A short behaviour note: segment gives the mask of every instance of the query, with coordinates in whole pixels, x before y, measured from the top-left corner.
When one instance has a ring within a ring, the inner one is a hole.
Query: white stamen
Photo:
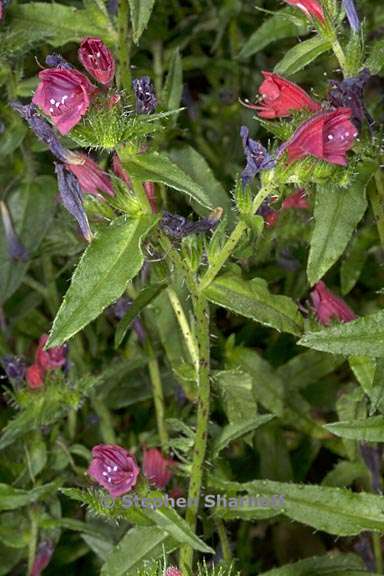
[[[54,105],[56,102],[54,98],[51,98],[50,100],[50,104]]]
[[[111,472],[112,470],[113,469],[109,466],[106,467],[108,472]]]
[[[328,136],[328,140],[331,141],[334,139],[333,135],[329,134]]]
[[[116,472],[118,469],[119,468],[115,465],[113,468],[113,472]]]
[[[112,478],[110,477],[108,477],[108,483],[111,483],[112,482]]]
[[[55,103],[56,108],[58,108],[60,105],[60,103],[58,102]]]
[[[50,106],[49,110],[52,114],[54,110],[52,107],[51,108]]]
[[[99,58],[101,57],[101,54],[99,50],[96,54],[96,57]]]
[[[104,471],[103,473],[102,471],[102,475],[104,476],[108,476],[108,473]]]

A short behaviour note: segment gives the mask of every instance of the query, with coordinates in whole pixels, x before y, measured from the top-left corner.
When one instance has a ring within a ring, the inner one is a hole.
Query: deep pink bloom
[[[330,163],[343,166],[347,165],[346,153],[353,146],[354,141],[358,134],[357,129],[351,121],[352,111],[350,108],[339,108],[331,112],[320,112],[302,124],[290,139],[280,147],[278,155],[281,155],[286,150],[288,154],[288,162],[290,163],[308,156],[313,156]]]
[[[293,111],[306,110],[316,112],[320,110],[320,105],[311,98],[302,88],[295,84],[276,74],[265,71],[261,72],[265,78],[258,90],[263,102],[256,104],[244,104],[249,108],[257,110],[259,117],[269,119],[289,116]]]
[[[343,300],[335,295],[328,289],[323,281],[319,281],[315,286],[310,295],[314,307],[318,321],[325,326],[330,325],[333,319],[346,323],[354,320],[358,317],[355,314]]]
[[[26,378],[29,389],[38,389],[44,386],[44,370],[39,364],[34,364],[27,368],[26,373]]]
[[[299,8],[310,18],[313,18],[321,23],[324,23],[325,19],[324,13],[322,8],[318,0],[284,0],[290,5]]]
[[[48,565],[50,561],[54,551],[54,547],[52,541],[48,540],[40,542],[38,547],[34,562],[32,568],[30,576],[40,576],[43,571]]]
[[[88,474],[107,490],[112,497],[118,497],[132,490],[136,483],[140,471],[133,456],[123,448],[117,445],[109,444],[101,444],[96,446],[92,450],[92,460],[88,470]]]
[[[114,197],[114,193],[111,181],[107,174],[90,158],[84,154],[78,153],[76,156],[76,161],[75,163],[71,161],[65,164],[67,169],[71,171],[77,178],[84,193],[88,193],[99,196],[98,191],[103,192]]]
[[[83,115],[85,115],[89,107],[91,97],[96,89],[88,79],[81,73],[74,69],[65,69],[57,67],[55,68],[42,70],[39,74],[40,82],[32,99],[33,103],[40,107],[51,119],[61,134],[67,134],[73,127],[79,123]]]
[[[287,197],[282,203],[282,209],[307,209],[311,207],[306,197],[306,193],[304,189],[300,189],[295,192]]]
[[[62,367],[65,365],[67,356],[67,348],[65,345],[53,347],[47,350],[44,350],[44,346],[45,346],[48,340],[48,335],[45,334],[40,337],[38,346],[37,350],[35,354],[35,363],[41,367],[43,371],[50,370],[54,370]]]
[[[110,85],[115,75],[115,61],[111,52],[99,38],[95,37],[90,37],[83,40],[78,51],[78,56],[80,61],[89,74],[95,78],[99,82],[104,85]]]
[[[157,449],[153,448],[144,451],[143,464],[143,470],[144,474],[151,484],[159,488],[164,488],[170,480],[173,474],[171,468],[175,465],[174,461],[163,456],[162,452]]]
[[[165,572],[165,576],[182,576],[182,574],[180,570],[176,567],[175,566],[171,566],[167,568]]]
[[[146,195],[151,206],[152,210],[154,213],[158,211],[157,203],[156,199],[155,190],[155,186],[153,182],[151,181],[145,181],[143,184]]]

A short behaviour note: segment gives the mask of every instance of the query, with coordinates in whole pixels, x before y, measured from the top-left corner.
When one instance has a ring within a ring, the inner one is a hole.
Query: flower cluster
[[[129,452],[120,446],[112,444],[102,444],[95,446],[92,450],[92,460],[87,473],[100,485],[106,489],[112,497],[118,497],[130,491],[135,487],[140,471],[135,459]],[[164,456],[160,450],[153,448],[144,451],[143,464],[143,473],[151,485],[163,489],[168,483],[172,476],[172,472],[171,468],[175,466],[176,462]]]
[[[29,389],[38,389],[44,386],[44,379],[47,372],[65,367],[67,360],[67,354],[68,350],[66,345],[53,347],[48,350],[43,350],[48,340],[48,335],[45,334],[40,337],[33,364],[26,369],[26,378]]]

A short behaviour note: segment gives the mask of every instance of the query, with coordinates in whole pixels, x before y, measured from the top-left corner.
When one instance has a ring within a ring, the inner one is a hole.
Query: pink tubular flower
[[[35,362],[43,371],[50,370],[54,370],[60,368],[64,366],[66,362],[67,349],[65,345],[61,346],[53,347],[45,351],[44,347],[48,340],[48,335],[45,334],[40,337],[38,347],[35,356]]]
[[[287,197],[282,203],[282,209],[307,209],[311,207],[306,197],[305,189],[300,189],[295,192]]]
[[[35,558],[30,575],[31,576],[40,576],[43,571],[48,565],[50,561],[54,551],[54,547],[52,541],[48,540],[40,542],[37,550]]]
[[[34,364],[27,368],[26,373],[26,379],[28,387],[33,390],[38,389],[44,386],[44,371],[42,367],[37,364]]]
[[[103,192],[113,197],[114,195],[112,184],[110,179],[92,159],[83,154],[76,154],[77,160],[76,162],[71,161],[65,164],[67,169],[73,173],[77,178],[84,193],[89,193],[98,196],[98,191]]]
[[[290,163],[308,156],[313,156],[329,163],[343,166],[347,165],[346,153],[353,145],[354,141],[358,134],[355,125],[351,122],[352,110],[348,108],[339,108],[331,112],[320,112],[302,124],[290,139],[280,147],[278,154],[279,156],[286,150],[288,154],[288,162]]]
[[[102,444],[95,446],[92,450],[92,461],[88,470],[88,474],[107,490],[112,497],[118,497],[130,491],[135,485],[140,471],[133,456],[128,453],[125,449],[117,445],[109,444]]]
[[[165,572],[165,576],[182,576],[182,574],[180,570],[176,567],[175,566],[171,566],[167,568]]]
[[[115,75],[115,61],[111,52],[99,38],[95,37],[89,37],[82,41],[78,52],[78,56],[80,61],[89,74],[95,78],[99,82],[104,85],[110,85]]]
[[[73,127],[79,123],[83,115],[85,115],[90,105],[90,99],[96,89],[84,75],[75,69],[65,69],[59,67],[55,68],[42,70],[39,74],[40,82],[33,97],[32,102],[41,108],[51,119],[61,134],[67,134]]]
[[[310,295],[316,314],[318,320],[322,325],[327,326],[331,325],[332,318],[344,323],[352,321],[358,317],[355,314],[343,300],[335,295],[328,289],[323,281],[319,281],[315,286]]]
[[[145,449],[143,461],[143,470],[144,474],[151,484],[161,489],[165,487],[173,475],[171,468],[176,463],[171,459],[165,458],[160,450],[154,448],[146,450]]]
[[[264,80],[259,89],[259,93],[263,101],[258,104],[244,104],[249,108],[257,110],[259,117],[269,119],[289,116],[293,111],[306,110],[316,112],[320,110],[320,105],[316,102],[301,88],[297,85],[274,73],[263,71]]]
[[[323,10],[318,0],[285,0],[286,3],[290,5],[301,9],[305,13],[308,18],[313,18],[321,23],[325,23],[325,18]]]

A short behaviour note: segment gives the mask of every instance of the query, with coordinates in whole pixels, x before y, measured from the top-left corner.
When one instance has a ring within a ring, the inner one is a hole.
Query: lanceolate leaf
[[[290,76],[295,74],[304,68],[316,59],[322,54],[330,49],[331,47],[330,43],[319,35],[317,35],[296,45],[286,53],[284,57],[275,67],[274,72],[286,76]]]
[[[319,281],[343,253],[357,225],[365,213],[367,206],[367,201],[365,195],[366,188],[376,168],[376,163],[368,162],[359,169],[359,174],[347,188],[343,188],[329,184],[319,187],[316,196],[316,204],[314,213],[315,225],[312,237],[307,271],[308,279],[311,285]]]
[[[130,529],[113,549],[107,558],[101,569],[101,576],[122,576],[131,573],[136,573],[136,571],[143,567],[144,562],[156,559],[162,556],[164,552],[170,552],[175,546],[168,533],[155,526],[147,527],[141,526],[137,526]]]
[[[363,355],[373,357],[384,357],[384,311],[378,312],[358,319],[352,322],[337,325],[333,327],[315,332],[310,332],[304,335],[299,342],[300,345],[319,350],[336,354],[353,355]]]
[[[229,482],[215,479],[212,483],[214,487],[232,496],[245,493],[250,496],[259,497],[264,496],[270,498],[277,495],[284,498],[284,502],[278,511],[293,520],[332,534],[340,536],[350,536],[358,534],[365,530],[376,531],[384,531],[384,513],[382,505],[382,497],[362,492],[354,493],[348,490],[323,486],[276,482],[267,480],[258,480],[246,483]],[[235,509],[222,508],[219,515],[227,519],[236,518],[252,519],[253,511],[256,516],[260,510],[260,506],[253,508],[252,507]]]
[[[301,389],[320,380],[325,376],[333,371],[345,362],[344,357],[321,353],[310,350],[295,356],[289,361],[280,367],[277,372],[289,385],[293,389]]]
[[[143,263],[143,257],[140,244],[142,240],[156,223],[156,219],[149,215],[134,219],[128,219],[124,216],[120,217],[114,221],[106,228],[99,232],[94,240],[84,253],[72,278],[71,284],[55,319],[48,343],[48,347],[60,345],[71,337],[93,320],[108,306],[121,296],[130,280],[138,273]]]
[[[148,180],[162,183],[185,194],[197,202],[201,205],[211,209],[218,206],[213,204],[209,195],[209,191],[203,188],[196,182],[183,170],[170,160],[168,156],[164,153],[155,152],[144,154],[133,155],[123,150],[121,153],[121,157],[124,167],[132,178],[136,178],[143,181]]]
[[[324,428],[325,428],[332,433],[343,438],[361,441],[380,442],[384,442],[384,416],[375,416],[365,419],[337,422],[325,425]]]
[[[213,455],[216,456],[227,446],[233,441],[249,433],[272,420],[274,416],[269,414],[255,416],[248,420],[234,424],[230,424],[224,427],[220,433],[215,439],[213,445]]]
[[[245,420],[249,420],[255,416],[258,411],[257,402],[253,393],[253,383],[252,378],[248,373],[237,370],[226,370],[218,372],[214,376],[214,383],[217,388],[222,401],[225,413],[228,419],[231,424],[243,422]]]
[[[29,491],[16,488],[6,484],[0,484],[0,511],[11,510],[31,504],[44,497],[55,492],[58,486],[54,483],[51,483],[40,486],[38,486]]]
[[[243,46],[238,56],[239,59],[246,59],[260,51],[271,43],[289,37],[295,37],[306,32],[307,27],[303,19],[292,15],[288,10],[281,10],[265,21],[250,37]]]
[[[142,34],[147,26],[154,6],[155,0],[129,0],[131,20],[133,31],[133,38],[135,43],[137,44]]]
[[[212,302],[236,313],[281,331],[297,335],[302,332],[303,320],[296,305],[289,297],[276,295],[269,292],[267,284],[262,278],[255,278],[248,282],[230,272],[217,278],[204,291],[207,298]]]

